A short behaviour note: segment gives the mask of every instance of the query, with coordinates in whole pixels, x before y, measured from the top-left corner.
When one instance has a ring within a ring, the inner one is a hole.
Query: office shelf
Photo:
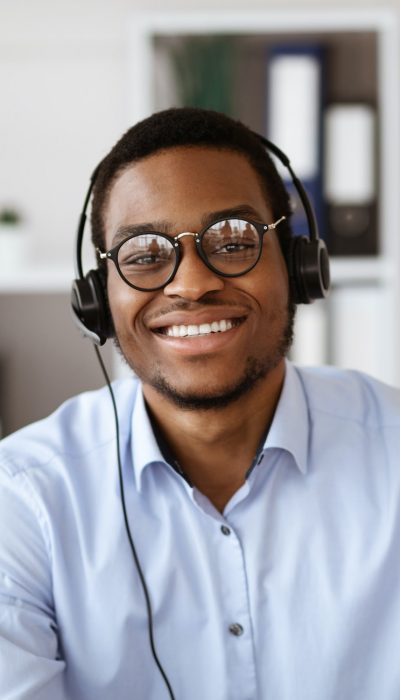
[[[71,266],[50,266],[46,267],[34,266],[23,269],[18,272],[8,269],[2,269],[0,265],[0,294],[47,294],[69,292],[74,274]]]
[[[261,110],[254,116],[262,99],[262,69],[258,70],[257,60],[265,61],[264,45],[269,46],[275,42],[327,41],[335,54],[334,63],[341,74],[330,88],[333,102],[342,96],[346,102],[366,100],[373,104],[377,117],[377,155],[378,200],[377,243],[378,255],[365,257],[341,257],[332,259],[332,295],[326,305],[318,303],[299,310],[299,336],[311,351],[310,357],[297,346],[294,356],[307,363],[308,359],[337,364],[354,364],[387,381],[400,385],[400,324],[398,318],[400,303],[400,238],[397,225],[400,215],[398,191],[400,186],[399,153],[399,38],[396,13],[389,9],[290,8],[292,9],[237,12],[178,12],[141,14],[134,17],[130,31],[130,120],[133,124],[156,110],[179,104],[178,92],[173,82],[173,72],[166,59],[168,48],[194,37],[223,37],[234,39],[236,49],[245,56],[242,71],[249,79],[239,81],[239,98],[241,89],[247,99],[236,100],[237,115],[258,131],[262,131],[264,114]],[[242,115],[243,103],[252,105],[246,114]],[[359,78],[354,79],[354,63],[358,64]],[[349,323],[349,317],[354,317],[354,323]]]

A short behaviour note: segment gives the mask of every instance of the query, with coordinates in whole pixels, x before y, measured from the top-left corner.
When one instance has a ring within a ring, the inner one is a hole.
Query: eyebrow
[[[140,233],[151,233],[155,232],[162,233],[172,236],[181,233],[172,223],[165,220],[150,222],[145,222],[137,224],[127,225],[119,227],[112,239],[111,246],[113,247],[123,240],[133,235]],[[205,214],[201,217],[201,229],[205,228],[207,225],[219,220],[226,218],[240,217],[254,219],[262,222],[262,218],[259,212],[249,204],[244,203],[239,205],[225,209],[209,212]]]

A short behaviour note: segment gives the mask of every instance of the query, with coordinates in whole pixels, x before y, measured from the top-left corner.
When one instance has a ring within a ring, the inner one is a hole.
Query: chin
[[[278,356],[273,363],[266,363],[254,358],[248,358],[246,368],[241,378],[234,383],[221,387],[203,387],[199,389],[183,389],[173,384],[164,376],[159,371],[155,373],[150,381],[143,380],[171,403],[183,410],[211,410],[222,409],[241,399],[245,395],[249,393],[278,366],[283,357]]]

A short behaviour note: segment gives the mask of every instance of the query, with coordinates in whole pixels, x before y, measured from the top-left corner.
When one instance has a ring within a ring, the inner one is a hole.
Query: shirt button
[[[231,534],[231,532],[230,528],[224,525],[222,525],[221,528],[221,532],[225,535],[227,536]]]
[[[232,635],[236,636],[240,636],[243,634],[244,630],[242,626],[238,623],[234,623],[229,626],[229,630]]]

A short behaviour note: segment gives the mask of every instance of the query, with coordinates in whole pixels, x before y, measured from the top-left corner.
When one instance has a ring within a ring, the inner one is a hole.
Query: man
[[[399,700],[400,668],[395,652],[400,626],[400,497],[400,393],[358,372],[297,368],[285,359],[291,341],[294,312],[288,198],[272,164],[259,141],[244,126],[209,111],[184,109],[155,114],[129,131],[102,162],[95,181],[92,209],[93,237],[105,286],[115,341],[137,377],[114,384],[128,532],[122,518],[112,406],[106,389],[72,398],[52,416],[6,439],[1,450],[0,600],[1,700],[114,700],[178,698],[182,700]],[[226,221],[236,233],[226,239]],[[129,535],[140,563],[132,559]]]

